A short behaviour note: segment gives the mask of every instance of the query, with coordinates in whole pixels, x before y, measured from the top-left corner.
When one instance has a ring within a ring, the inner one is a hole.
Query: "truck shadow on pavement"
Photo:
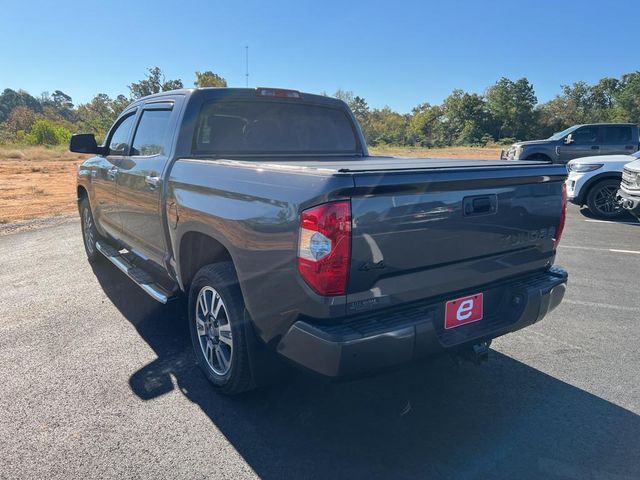
[[[624,213],[618,218],[608,219],[604,219],[590,212],[588,208],[581,208],[577,211],[585,218],[590,220],[594,220],[615,223],[636,224],[640,227],[640,222],[634,217],[629,213]]]
[[[469,365],[455,367],[447,357],[415,364],[396,371],[348,382],[331,383],[291,369],[285,382],[232,399],[217,395],[194,363],[187,323],[185,301],[180,300],[163,307],[150,299],[110,265],[94,265],[94,271],[108,297],[157,355],[157,359],[131,375],[130,388],[139,398],[150,401],[173,390],[172,377],[186,398],[198,405],[256,473],[262,478],[582,478],[636,478],[640,469],[640,416],[493,350],[488,363],[480,368]]]

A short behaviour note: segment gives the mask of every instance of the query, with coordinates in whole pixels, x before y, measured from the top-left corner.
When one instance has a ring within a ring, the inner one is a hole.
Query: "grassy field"
[[[458,147],[436,148],[429,149],[425,148],[382,146],[380,147],[370,147],[368,152],[372,155],[384,155],[416,157],[434,157],[451,158],[496,160],[500,158],[501,147]]]
[[[0,146],[0,224],[9,224],[22,220],[76,214],[75,170],[77,166],[87,156],[68,152],[67,148],[23,147],[12,147]],[[456,147],[439,149],[433,149],[398,147],[377,147],[370,149],[370,153],[376,155],[494,159],[499,158],[500,148],[493,148]]]

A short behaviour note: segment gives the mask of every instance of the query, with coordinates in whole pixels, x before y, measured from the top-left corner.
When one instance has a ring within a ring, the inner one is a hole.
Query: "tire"
[[[99,261],[102,257],[96,246],[96,242],[101,238],[96,228],[88,198],[85,197],[80,200],[79,205],[83,242],[88,260],[92,263]]]
[[[593,215],[601,218],[612,219],[621,217],[625,212],[621,205],[616,199],[618,190],[620,186],[620,180],[610,178],[599,181],[590,188],[586,198],[586,203],[589,210]]]
[[[203,266],[196,274],[190,286],[188,307],[190,332],[196,361],[207,378],[219,392],[228,395],[235,395],[256,388],[251,369],[250,356],[255,345],[248,331],[250,322],[245,314],[245,305],[231,261]]]

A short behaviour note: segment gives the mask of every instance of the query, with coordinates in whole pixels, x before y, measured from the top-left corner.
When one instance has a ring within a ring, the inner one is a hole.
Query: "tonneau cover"
[[[351,173],[407,170],[488,168],[511,167],[538,166],[549,165],[549,162],[529,161],[484,160],[476,159],[401,157],[379,156],[357,157],[285,157],[265,157],[259,158],[251,157],[222,158],[212,159],[199,158],[195,160],[212,161],[246,167],[260,168],[316,170],[318,171],[340,173]]]

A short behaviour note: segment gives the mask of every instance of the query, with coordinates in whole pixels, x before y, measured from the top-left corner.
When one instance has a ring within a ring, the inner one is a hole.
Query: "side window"
[[[168,128],[171,115],[171,110],[144,110],[135,134],[133,142],[132,156],[147,156],[167,154],[169,147],[169,133]]]
[[[604,136],[604,144],[617,145],[628,143],[630,143],[632,139],[632,130],[630,126],[609,126],[604,128],[605,135]]]
[[[128,149],[128,143],[136,114],[131,114],[119,123],[111,135],[109,142],[109,155],[125,155]]]
[[[598,144],[598,139],[599,127],[595,126],[590,126],[588,127],[582,127],[575,131],[572,135],[573,140],[575,145],[581,145]]]

